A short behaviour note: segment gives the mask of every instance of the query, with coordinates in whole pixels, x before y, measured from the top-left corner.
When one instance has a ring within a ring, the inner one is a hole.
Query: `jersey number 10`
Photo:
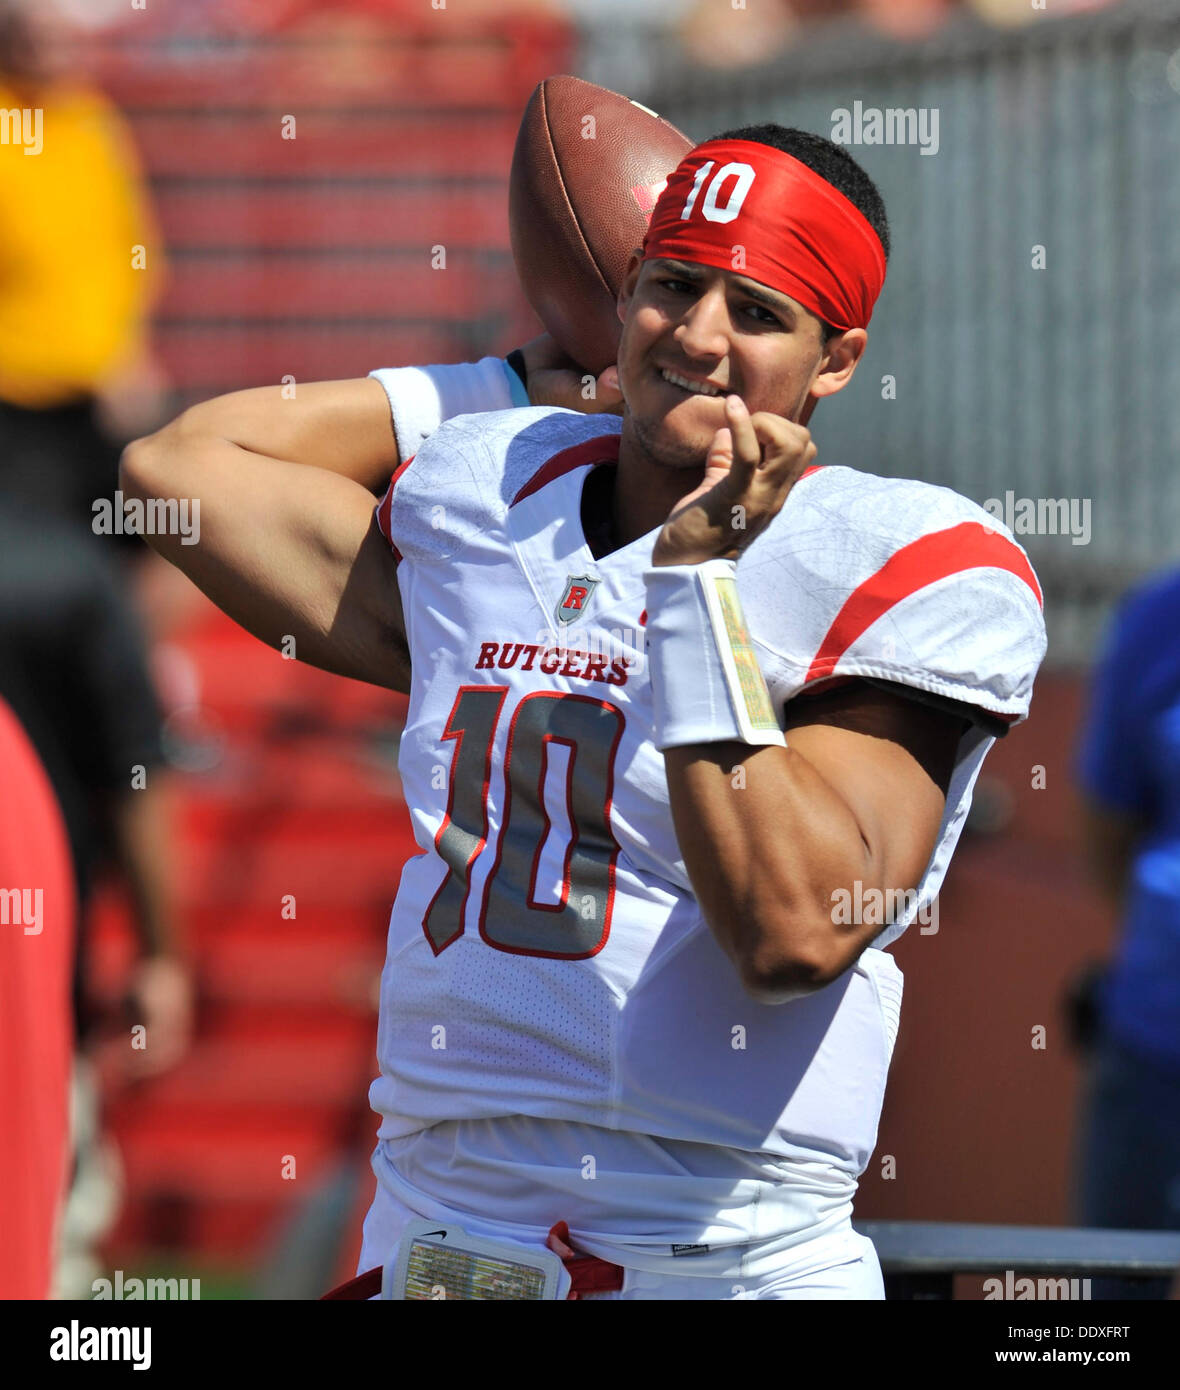
[[[460,687],[442,737],[455,742],[450,771],[447,813],[435,838],[435,849],[447,866],[447,874],[424,913],[423,929],[436,955],[463,934],[476,862],[488,851],[495,857],[484,881],[478,909],[479,934],[490,945],[505,952],[577,960],[596,954],[607,941],[613,904],[615,862],[619,848],[609,826],[615,759],[625,721],[619,708],[589,696],[540,691],[524,696],[513,710],[504,747],[505,798],[494,848],[489,845],[488,801],[495,739],[508,687],[483,685]],[[566,747],[564,788],[569,830],[558,901],[538,902],[538,872],[553,826],[545,805],[551,746]]]

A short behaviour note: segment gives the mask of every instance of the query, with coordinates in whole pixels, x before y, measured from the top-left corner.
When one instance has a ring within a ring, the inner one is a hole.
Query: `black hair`
[[[727,130],[711,138],[752,141],[770,146],[790,155],[805,164],[852,202],[864,216],[879,237],[887,263],[890,253],[890,233],[884,203],[878,189],[869,176],[844,148],[821,136],[804,130],[768,123]],[[820,319],[822,337],[825,341],[839,331]]]

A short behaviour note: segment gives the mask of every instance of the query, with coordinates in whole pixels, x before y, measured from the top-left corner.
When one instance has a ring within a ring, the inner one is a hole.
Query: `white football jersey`
[[[964,702],[980,713],[961,741],[937,845],[917,894],[853,966],[827,988],[784,1005],[753,1002],[700,914],[675,836],[644,659],[644,580],[657,530],[597,560],[583,537],[579,503],[590,469],[617,461],[621,420],[534,407],[448,421],[399,470],[378,509],[379,524],[395,551],[414,676],[398,764],[421,853],[406,863],[391,918],[372,1101],[402,1178],[461,1209],[463,1165],[484,1188],[467,1193],[469,1211],[490,1200],[511,1208],[511,1219],[543,1225],[565,1216],[593,1254],[771,1239],[847,1218],[856,1182],[872,1153],[900,1007],[901,975],[885,948],[934,900],[964,822],[976,776],[997,729],[1024,718],[1045,642],[1038,585],[1024,553],[994,517],[948,489],[831,466],[812,468],[736,565],[742,604],[776,708],[822,680],[854,676],[910,686],[919,697]],[[634,1175],[640,1199],[585,1176],[586,1146],[606,1130],[604,1169]],[[579,1209],[555,1208],[546,1186],[562,1188]],[[422,1158],[444,1135],[445,1163]]]

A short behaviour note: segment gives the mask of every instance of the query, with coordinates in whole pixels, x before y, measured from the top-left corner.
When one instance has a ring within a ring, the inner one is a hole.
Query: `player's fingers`
[[[726,418],[733,441],[733,470],[743,481],[758,465],[761,459],[762,450],[748,409],[740,397],[734,394],[726,396],[725,405]]]
[[[604,400],[598,388],[596,379],[579,369],[545,368],[530,373],[528,392],[531,405],[554,406],[584,413],[603,413],[621,409],[621,397]]]
[[[706,460],[706,471],[712,468],[721,467],[730,468],[733,462],[734,451],[732,434],[730,428],[722,427],[715,434],[710,446]]]
[[[552,369],[569,370],[577,370],[577,363],[563,351],[549,333],[542,333],[521,346],[520,351],[523,357],[527,374],[531,378],[535,372]]]
[[[801,471],[815,455],[816,449],[807,428],[789,420],[766,412],[759,412],[752,417],[751,424],[760,446],[764,470],[775,475]]]

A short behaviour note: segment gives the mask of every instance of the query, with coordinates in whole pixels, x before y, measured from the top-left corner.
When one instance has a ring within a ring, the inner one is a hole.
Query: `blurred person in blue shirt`
[[[1180,571],[1173,571],[1134,590],[1119,607],[1094,679],[1088,715],[1076,769],[1085,798],[1084,828],[1089,866],[1099,886],[1120,915],[1122,931],[1095,998],[1095,1030],[1080,1134],[1076,1195],[1077,1219],[1086,1225],[1130,1229],[1180,1229]]]

